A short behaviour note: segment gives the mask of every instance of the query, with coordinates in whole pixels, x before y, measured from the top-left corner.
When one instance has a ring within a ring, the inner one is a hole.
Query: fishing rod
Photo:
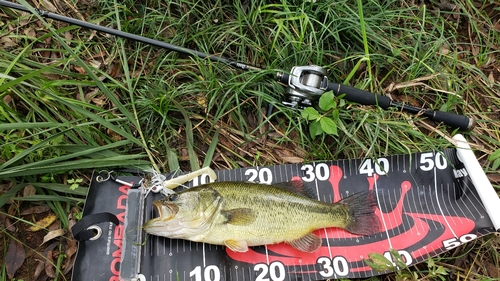
[[[417,107],[403,103],[394,101],[386,96],[362,90],[345,85],[328,81],[325,69],[319,66],[310,65],[308,66],[294,66],[289,73],[280,71],[276,73],[275,79],[279,82],[287,86],[286,93],[286,100],[282,102],[286,106],[299,109],[309,106],[313,106],[326,91],[331,91],[336,95],[344,94],[343,98],[349,101],[365,105],[372,105],[387,109],[393,108],[402,111],[423,116],[438,123],[442,123],[448,126],[462,130],[472,130],[475,125],[474,119],[458,114],[432,110]],[[34,11],[43,18],[48,18],[97,31],[136,41],[183,54],[209,60],[213,62],[223,63],[236,69],[261,71],[265,69],[259,67],[231,60],[222,56],[212,55],[198,51],[178,46],[161,41],[137,35],[98,25],[35,8]],[[31,12],[31,10],[22,5],[3,0],[0,0],[0,6],[3,6],[22,11]]]

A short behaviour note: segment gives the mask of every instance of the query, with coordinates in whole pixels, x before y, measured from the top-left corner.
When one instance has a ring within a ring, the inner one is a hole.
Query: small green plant
[[[74,190],[78,188],[79,186],[83,181],[83,179],[79,178],[75,179],[69,179],[66,181],[70,184],[71,184],[69,188],[72,190]]]
[[[313,139],[317,136],[325,133],[329,135],[336,136],[338,135],[337,130],[337,123],[339,119],[339,113],[337,101],[332,91],[328,91],[323,94],[320,98],[318,104],[320,109],[323,113],[318,112],[314,107],[308,107],[303,110],[301,114],[303,118],[304,118],[311,122],[309,127],[309,131],[310,135]]]
[[[365,263],[372,269],[380,272],[389,270],[394,271],[402,269],[407,267],[405,263],[402,259],[400,254],[396,250],[392,249],[389,251],[391,260],[384,255],[379,253],[373,252],[368,255],[369,259],[364,259]]]
[[[500,149],[498,149],[490,155],[488,156],[488,160],[492,162],[491,169],[492,171],[497,170],[500,166]]]
[[[394,249],[389,250],[389,256],[378,253],[371,253],[368,255],[369,259],[364,259],[365,263],[371,268],[376,271],[380,272],[387,271],[394,271],[396,275],[396,280],[418,280],[418,276],[417,273],[409,269],[399,253]]]
[[[441,280],[448,280],[448,278],[442,275],[448,275],[448,273],[446,269],[441,265],[437,266],[434,260],[435,259],[429,258],[427,261],[427,265],[429,270],[428,275],[429,276],[433,278],[438,278]]]

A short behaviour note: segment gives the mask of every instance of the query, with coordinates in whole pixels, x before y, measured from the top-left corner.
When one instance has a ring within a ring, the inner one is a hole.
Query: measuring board
[[[369,236],[358,236],[337,228],[320,229],[314,232],[324,241],[320,249],[312,253],[301,252],[285,244],[252,247],[245,253],[234,252],[222,246],[151,236],[138,235],[141,224],[153,217],[152,201],[163,197],[159,194],[149,194],[142,203],[141,191],[129,189],[127,204],[137,206],[144,204],[144,212],[127,210],[125,218],[121,215],[125,225],[119,235],[123,242],[122,253],[122,265],[121,280],[193,280],[197,281],[220,280],[322,280],[330,278],[362,278],[386,273],[372,270],[364,261],[370,253],[377,252],[391,260],[390,249],[396,250],[407,265],[412,265],[420,262],[499,229],[496,218],[491,219],[483,200],[471,180],[471,174],[464,163],[472,160],[460,161],[457,150],[449,148],[439,152],[427,152],[370,159],[341,160],[217,171],[218,181],[250,181],[270,184],[295,180],[301,180],[312,189],[316,199],[327,202],[336,202],[354,193],[374,189],[378,206],[376,213],[384,227],[379,233]],[[207,182],[208,176],[203,175],[186,184],[189,188]],[[496,208],[500,207],[500,200],[489,183],[490,195]],[[108,253],[113,253],[113,241],[107,243]],[[110,268],[119,269],[117,262]],[[105,278],[96,280],[120,280]],[[138,178],[128,178],[132,182]]]

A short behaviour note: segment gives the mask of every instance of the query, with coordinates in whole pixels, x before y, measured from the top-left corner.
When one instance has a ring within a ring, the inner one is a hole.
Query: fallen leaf
[[[34,185],[29,184],[27,185],[23,188],[23,197],[25,197],[32,196],[36,194],[36,189],[32,186]]]
[[[495,79],[493,75],[493,72],[489,72],[491,73],[488,75],[488,78],[489,82],[494,83],[495,83]]]
[[[33,38],[36,38],[36,33],[34,29],[35,28],[30,27],[26,29],[22,32],[26,35]]]
[[[97,69],[101,69],[100,68],[102,64],[102,63],[96,60],[90,60],[89,63],[91,66]]]
[[[66,230],[62,229],[58,229],[50,231],[44,236],[42,244],[46,243],[46,242],[58,237],[62,236],[63,235],[66,233]]]
[[[0,38],[0,44],[3,45],[4,48],[13,47],[18,45],[13,41],[13,40],[6,36],[4,36]]]
[[[102,95],[99,95],[99,96],[92,98],[91,99],[92,102],[98,106],[100,106],[100,107],[106,104],[106,97]],[[93,95],[99,91],[99,89],[98,88],[88,93]]]
[[[104,51],[101,51],[97,53],[92,56],[94,58],[104,58],[106,54]]]
[[[290,156],[283,156],[285,157],[280,157],[287,163],[293,163],[291,164],[303,163],[304,161],[304,159],[300,157]]]
[[[207,107],[207,100],[205,96],[200,96],[202,95],[196,97],[196,98],[198,105],[200,105],[202,107]]]
[[[40,275],[43,271],[45,267],[45,265],[43,261],[36,259],[36,260],[38,263],[33,274],[33,280],[37,280]]]
[[[65,252],[67,257],[69,258],[73,256],[77,251],[78,247],[78,245],[76,240],[71,237],[73,236],[67,235],[69,236],[67,242],[67,247]]]
[[[19,207],[19,205],[15,203],[11,204],[10,203],[7,213],[12,216],[15,216],[16,213],[17,215],[17,211]]]
[[[17,232],[17,228],[11,221],[7,216],[5,219],[5,229],[12,232]]]
[[[33,232],[38,231],[51,225],[57,218],[57,216],[56,215],[51,213],[52,214],[49,214],[40,220],[35,223],[37,225],[30,226],[28,229],[28,230]]]
[[[60,224],[58,223],[54,223],[50,225],[47,229],[48,231],[52,231],[55,230],[60,229]]]
[[[120,75],[121,71],[121,65],[118,63],[112,63],[109,68],[107,72],[111,77],[116,78]]]
[[[108,136],[110,136],[113,140],[117,141],[121,141],[122,140],[122,136],[114,131],[109,129],[107,130]]]
[[[46,8],[45,9],[53,13],[57,13],[58,11],[56,7],[50,2],[46,0],[43,0],[43,2],[42,6]]]
[[[74,213],[79,212],[75,207],[73,207],[68,215],[68,228],[70,231],[70,233],[72,228],[76,223],[76,219],[74,215]]]
[[[24,248],[20,242],[16,240],[12,239],[10,243],[5,258],[5,265],[7,274],[10,280],[11,279],[13,278],[16,272],[21,266],[23,263],[25,259],[25,252]]]
[[[63,274],[65,275],[69,273],[73,267],[74,266],[74,262],[76,258],[77,257],[72,257],[74,258],[67,258],[65,264],[63,266],[64,269]]]
[[[73,39],[73,35],[69,32],[67,30],[64,34],[65,39],[69,42],[66,43],[68,44],[72,43],[68,41],[71,41]]]
[[[22,211],[20,215],[38,214],[41,213],[46,212],[50,210],[50,207],[46,206],[36,206],[27,209],[23,211]]]
[[[52,250],[48,250],[46,254],[45,265],[45,271],[48,277],[49,276],[50,278],[54,278],[56,277],[55,272],[53,267],[54,261],[52,255]]]
[[[445,0],[441,0],[440,3],[436,4],[442,9],[447,10],[455,10],[457,6],[457,5],[454,4],[449,1]]]
[[[64,274],[68,273],[73,267],[74,265],[74,259],[76,258],[75,254],[77,250],[78,246],[76,240],[72,238],[71,234],[67,235],[67,239],[68,238],[65,252],[66,256],[66,261],[64,265]]]
[[[51,52],[49,51],[42,51],[41,54],[42,57],[46,59],[49,59],[51,55]]]
[[[492,263],[488,261],[485,261],[485,263],[488,274],[489,277],[496,278],[500,277],[500,269],[498,268]]]
[[[81,74],[85,74],[86,72],[84,68],[79,66],[76,66],[75,64],[74,68],[77,72]]]

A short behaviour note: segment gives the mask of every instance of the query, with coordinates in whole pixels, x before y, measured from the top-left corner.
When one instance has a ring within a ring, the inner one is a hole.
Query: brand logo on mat
[[[112,281],[119,281],[120,265],[122,249],[122,242],[124,230],[125,213],[126,207],[127,193],[131,186],[123,185],[119,189],[121,194],[118,198],[116,204],[117,213],[116,215],[120,223],[115,227],[113,237],[113,243],[117,248],[112,254],[113,259],[110,264],[110,270],[113,275],[109,280]]]

